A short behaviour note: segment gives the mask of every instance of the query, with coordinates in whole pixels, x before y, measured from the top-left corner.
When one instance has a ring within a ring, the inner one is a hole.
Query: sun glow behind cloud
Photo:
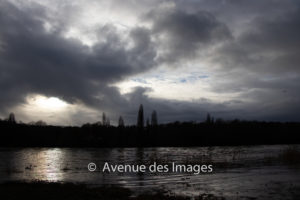
[[[68,104],[60,99],[56,97],[47,97],[38,95],[38,96],[35,97],[30,99],[31,102],[30,103],[37,107],[39,109],[43,109],[51,111],[56,110],[61,110],[67,107]]]
[[[68,120],[68,114],[66,114],[66,111],[70,112],[75,109],[76,105],[71,105],[57,97],[47,97],[42,95],[36,94],[27,95],[26,102],[20,105],[15,109],[19,111],[18,115],[18,119],[22,120],[27,119],[31,119],[32,121],[43,120],[50,124],[59,124],[59,121],[63,119],[64,121]],[[27,122],[29,121],[24,121]]]
[[[80,125],[88,122],[92,122],[100,119],[99,112],[94,110],[79,102],[73,103],[69,103],[57,97],[51,96],[53,97],[49,97],[39,94],[31,94],[26,97],[26,102],[15,107],[11,110],[16,110],[17,120],[20,120],[26,123],[33,121],[37,121],[42,120],[51,125]],[[81,116],[85,116],[84,118]],[[30,119],[30,121],[27,120]]]

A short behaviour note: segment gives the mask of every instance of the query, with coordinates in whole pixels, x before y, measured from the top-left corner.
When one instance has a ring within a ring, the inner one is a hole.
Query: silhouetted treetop
[[[106,119],[106,125],[105,123],[106,126],[110,126],[110,120],[108,116]]]
[[[125,125],[124,120],[122,116],[119,117],[118,126],[120,127],[124,127]]]
[[[106,121],[107,121],[105,112],[103,112],[102,115],[102,125],[106,126],[104,125],[106,125]]]
[[[150,127],[150,122],[148,117],[146,120],[146,126],[147,128]]]
[[[207,113],[206,121],[205,122],[209,124],[209,123],[213,122],[212,121],[211,117],[209,113]]]
[[[47,123],[41,120],[38,121],[34,123],[36,124],[34,125],[39,126],[47,126]]]
[[[151,116],[151,125],[153,126],[157,126],[158,124],[157,113],[154,109]]]
[[[144,128],[144,116],[143,109],[143,105],[141,104],[139,108],[137,122],[137,127],[140,128]]]
[[[9,123],[11,123],[15,124],[16,122],[14,113],[10,113],[8,120]]]

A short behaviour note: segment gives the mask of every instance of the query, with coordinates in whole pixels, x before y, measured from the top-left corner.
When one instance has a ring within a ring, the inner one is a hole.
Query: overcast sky
[[[43,120],[50,124],[80,125],[86,122],[95,122],[101,120],[102,111],[106,113],[114,125],[121,114],[127,124],[135,123],[139,105],[143,103],[147,119],[153,109],[157,110],[159,122],[164,123],[177,120],[182,121],[202,121],[209,111],[215,118],[278,121],[300,121],[300,2],[296,0],[174,0],[102,0],[0,0],[0,118],[5,119],[10,112],[14,112],[17,119],[26,122]]]

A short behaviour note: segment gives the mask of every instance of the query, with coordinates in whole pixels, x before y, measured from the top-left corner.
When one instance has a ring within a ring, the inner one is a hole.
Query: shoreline
[[[126,188],[114,185],[101,186],[93,187],[89,187],[85,184],[67,183],[52,182],[42,181],[24,182],[20,181],[14,181],[10,182],[0,183],[0,192],[3,199],[8,199],[12,200],[24,198],[26,199],[37,200],[43,199],[46,200],[89,200],[94,200],[98,199],[105,200],[169,200],[190,200],[192,197],[182,196],[176,196],[170,195],[165,191],[158,191],[150,193],[148,192],[142,193],[134,196],[132,191]],[[194,197],[194,200],[225,200],[225,197],[217,197],[212,194],[203,193],[196,197]]]

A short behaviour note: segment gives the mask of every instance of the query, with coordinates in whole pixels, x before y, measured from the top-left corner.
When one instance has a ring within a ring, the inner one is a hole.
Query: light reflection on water
[[[62,181],[64,178],[64,170],[68,169],[64,167],[66,159],[65,154],[66,152],[62,149],[56,148],[51,149],[12,149],[8,150],[8,157],[7,154],[3,160],[8,160],[9,165],[5,167],[9,167],[4,171],[8,172],[8,180],[37,180],[58,181]]]
[[[235,197],[237,193],[245,196],[256,197],[266,197],[265,191],[276,191],[278,184],[283,192],[283,185],[293,184],[300,187],[299,165],[291,167],[279,162],[265,162],[267,158],[277,158],[280,151],[287,146],[279,145],[281,146],[254,146],[232,147],[207,147],[185,148],[109,148],[102,149],[88,148],[69,149],[71,148],[28,148],[20,149],[16,148],[6,149],[0,149],[0,181],[21,180],[31,181],[34,180],[41,180],[67,182],[81,182],[93,185],[110,184],[118,184],[139,191],[160,189],[168,191],[172,193],[190,195],[198,195],[202,193],[207,193],[222,196]],[[214,173],[197,175],[184,173],[115,173],[89,172],[87,169],[87,164],[93,162],[97,164],[99,169],[105,161],[114,164],[143,164],[148,165],[153,163],[154,161],[160,164],[175,162],[181,164],[185,163],[204,164],[215,164]]]

